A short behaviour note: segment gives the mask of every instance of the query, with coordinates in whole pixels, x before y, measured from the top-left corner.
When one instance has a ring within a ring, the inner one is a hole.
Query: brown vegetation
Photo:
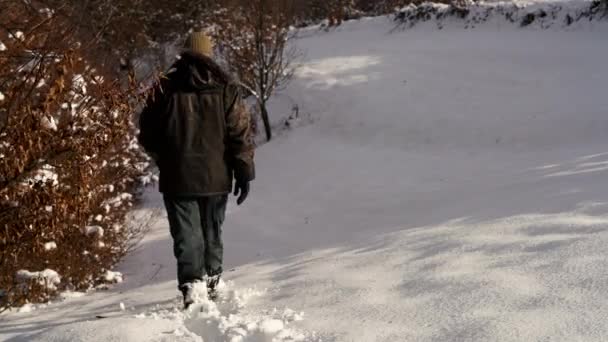
[[[96,284],[105,271],[115,264],[125,251],[130,232],[122,227],[124,215],[132,203],[132,193],[148,165],[135,141],[131,117],[136,99],[131,91],[121,85],[116,74],[89,56],[98,55],[95,44],[83,43],[76,33],[74,24],[54,11],[37,3],[4,0],[0,17],[0,40],[3,46],[0,52],[0,212],[0,309],[30,301],[45,300],[56,291],[66,289],[85,290]],[[61,276],[61,284],[48,284],[44,277],[19,277],[16,272],[22,269],[35,272],[51,269]]]

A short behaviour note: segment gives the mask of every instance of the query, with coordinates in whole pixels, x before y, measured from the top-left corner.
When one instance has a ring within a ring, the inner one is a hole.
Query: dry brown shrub
[[[127,90],[111,71],[87,58],[95,53],[95,45],[80,43],[72,22],[33,2],[3,0],[0,22],[0,105],[0,309],[25,303],[45,300],[63,289],[85,290],[95,285],[106,270],[112,267],[124,253],[130,233],[122,227],[125,214],[133,202],[132,194],[139,184],[148,164],[136,142],[131,117],[138,100],[131,88]],[[22,269],[34,272],[52,269],[60,275],[61,283],[54,287],[44,283],[44,279],[19,279],[17,272]]]

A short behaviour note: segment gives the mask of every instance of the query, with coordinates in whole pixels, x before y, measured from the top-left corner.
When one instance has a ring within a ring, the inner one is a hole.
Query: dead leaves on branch
[[[122,226],[125,214],[133,203],[132,198],[121,194],[133,192],[145,170],[147,159],[139,149],[135,139],[132,115],[139,100],[135,94],[135,83],[125,88],[110,69],[86,57],[91,55],[73,35],[65,35],[73,25],[67,19],[47,14],[50,10],[20,1],[3,1],[9,10],[0,13],[0,40],[6,49],[0,52],[0,90],[3,98],[0,103],[0,219],[0,310],[10,305],[46,300],[57,291],[66,289],[85,290],[95,285],[98,278],[118,261],[128,244],[129,231],[117,228]],[[58,286],[46,287],[36,279],[25,281],[16,276],[20,269],[36,272],[48,269],[56,271],[62,278]],[[104,228],[104,236],[86,236],[81,229],[93,224]],[[24,19],[16,22],[15,17]]]

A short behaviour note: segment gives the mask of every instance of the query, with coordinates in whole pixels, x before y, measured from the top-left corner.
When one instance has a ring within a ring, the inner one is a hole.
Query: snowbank
[[[51,241],[44,244],[44,248],[46,251],[50,251],[56,249],[57,249],[57,244],[55,242]]]
[[[106,282],[111,283],[122,283],[123,281],[123,277],[122,273],[118,272],[110,271],[106,271],[103,277]]]
[[[40,285],[50,290],[55,290],[57,285],[61,284],[61,278],[57,272],[53,270],[49,269],[44,270],[39,272],[31,272],[27,270],[21,270],[17,271],[16,279],[21,282],[25,283],[31,281],[36,281]]]
[[[33,172],[33,176],[28,178],[23,181],[23,185],[31,187],[38,183],[42,183],[51,182],[53,186],[57,186],[59,183],[59,176],[56,172],[55,167],[48,164],[42,165],[37,171]]]
[[[83,234],[87,236],[91,236],[100,238],[103,237],[104,233],[104,229],[100,226],[85,226],[82,230]]]
[[[487,23],[497,24],[502,23],[514,24],[521,27],[535,27],[545,29],[553,27],[560,28],[572,26],[587,25],[591,22],[608,19],[608,2],[604,0],[586,1],[526,1],[470,2],[464,7],[428,2],[424,2],[418,5],[412,4],[399,9],[394,19],[406,27],[412,27],[421,23],[430,21],[435,23],[439,29],[450,26],[472,28]]]

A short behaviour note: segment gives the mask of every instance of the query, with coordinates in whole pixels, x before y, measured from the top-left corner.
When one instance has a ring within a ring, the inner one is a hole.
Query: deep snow
[[[137,222],[151,222],[151,229],[139,247],[116,269],[124,274],[124,282],[105,292],[69,299],[29,313],[0,316],[0,339],[11,341],[187,341],[228,341],[246,333],[248,341],[437,341],[599,341],[608,339],[607,259],[608,231],[608,103],[605,94],[608,71],[604,66],[608,50],[608,26],[599,24],[569,31],[487,26],[473,30],[436,30],[432,23],[389,34],[393,24],[385,17],[346,23],[335,32],[304,31],[298,45],[307,54],[293,84],[273,100],[272,111],[278,125],[290,113],[295,102],[307,120],[257,151],[258,177],[244,207],[230,206],[224,233],[228,268],[223,305],[200,302],[203,312],[179,313],[170,238],[160,196],[151,190],[144,206],[134,213]]]

